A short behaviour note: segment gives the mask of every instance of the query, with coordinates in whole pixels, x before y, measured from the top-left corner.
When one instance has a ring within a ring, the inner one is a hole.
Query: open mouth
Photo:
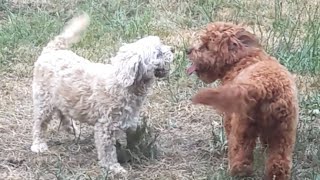
[[[186,71],[189,76],[194,73],[197,69],[194,63],[192,63],[191,66],[189,66],[186,70]]]

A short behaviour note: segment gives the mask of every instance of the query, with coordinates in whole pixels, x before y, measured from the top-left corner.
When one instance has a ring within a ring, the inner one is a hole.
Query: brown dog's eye
[[[234,42],[232,42],[229,46],[229,50],[234,51],[238,48],[238,44]]]

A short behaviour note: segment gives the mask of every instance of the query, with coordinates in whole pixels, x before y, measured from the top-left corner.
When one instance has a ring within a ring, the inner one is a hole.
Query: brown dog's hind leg
[[[229,171],[232,176],[251,176],[253,172],[253,151],[256,145],[257,132],[255,124],[252,121],[245,118],[240,118],[235,116],[231,121],[231,131],[229,141],[228,143],[229,147]]]
[[[290,178],[292,163],[292,155],[294,147],[295,139],[295,137],[292,131],[284,131],[279,129],[277,130],[273,130],[273,135],[266,140],[268,142],[267,147],[267,159],[265,167],[265,179],[268,180],[289,180]]]
[[[295,143],[296,139],[296,133],[298,118],[298,108],[295,103],[289,101],[284,99],[291,99],[289,98],[284,98],[269,104],[270,115],[266,122],[269,123],[268,127],[263,130],[262,136],[264,141],[267,145],[267,159],[265,167],[265,180],[289,180],[291,175],[292,161],[292,157]]]

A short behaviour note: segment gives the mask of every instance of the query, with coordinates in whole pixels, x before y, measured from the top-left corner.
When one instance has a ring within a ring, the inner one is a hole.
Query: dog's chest
[[[132,96],[129,97],[121,99],[119,104],[116,106],[119,108],[115,108],[111,109],[110,115],[113,122],[119,122],[121,123],[121,127],[124,129],[128,128],[137,124],[139,120],[138,119],[139,111],[143,103],[144,97]]]
[[[142,97],[132,97],[132,98],[125,100],[121,101],[124,103],[121,105],[123,108],[121,114],[123,114],[123,116],[125,116],[129,117],[133,115],[139,110],[142,105],[143,100]]]

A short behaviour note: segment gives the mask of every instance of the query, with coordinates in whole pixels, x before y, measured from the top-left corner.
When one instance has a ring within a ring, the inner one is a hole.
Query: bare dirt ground
[[[18,78],[5,75],[1,78],[0,105],[0,179],[59,179],[66,176],[70,179],[74,179],[77,177],[84,179],[101,176],[101,172],[97,164],[97,157],[92,136],[93,130],[89,127],[82,127],[82,139],[75,144],[74,137],[63,132],[58,132],[58,123],[56,119],[49,127],[49,143],[50,152],[40,155],[30,152],[31,141],[32,117],[31,82],[31,78]],[[210,142],[212,138],[212,120],[219,119],[212,110],[193,107],[185,96],[190,94],[191,89],[180,87],[180,98],[186,99],[176,103],[172,103],[170,92],[166,87],[166,81],[156,83],[154,92],[146,106],[145,113],[150,117],[149,121],[160,133],[158,144],[159,155],[158,160],[151,161],[138,165],[125,165],[131,172],[131,179],[206,179],[206,173],[214,166],[225,166],[224,154],[220,152],[215,154],[213,150],[210,146]],[[218,122],[215,127],[218,128]]]
[[[175,180],[194,179],[225,179],[227,165],[226,152],[226,146],[221,125],[221,118],[210,109],[191,105],[189,99],[195,90],[194,84],[185,82],[175,89],[169,88],[167,80],[156,82],[153,93],[146,104],[143,111],[149,122],[160,134],[157,142],[158,158],[137,163],[124,165],[130,172],[130,179],[171,179]],[[104,179],[104,175],[97,163],[97,156],[94,145],[92,128],[86,125],[82,125],[81,139],[77,142],[73,136],[58,130],[58,121],[54,120],[49,127],[48,134],[48,143],[50,151],[40,155],[30,152],[31,141],[32,118],[31,77],[14,77],[5,73],[0,81],[0,179],[16,180],[23,179]],[[263,170],[263,158],[259,153],[256,159],[256,176],[251,179],[259,179]],[[305,165],[310,166],[307,161],[308,156],[302,155],[305,159],[300,160],[306,164],[295,164],[299,167]]]

